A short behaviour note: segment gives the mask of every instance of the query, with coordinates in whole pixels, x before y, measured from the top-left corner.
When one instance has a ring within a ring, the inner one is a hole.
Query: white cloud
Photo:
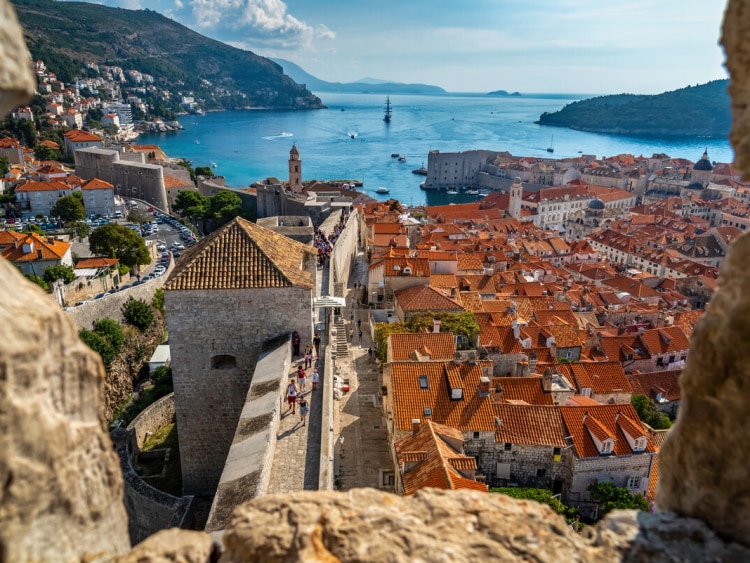
[[[182,1],[178,0],[175,0],[174,5],[175,3],[175,8],[179,10],[179,9],[183,8],[184,5]]]
[[[313,49],[317,40],[335,40],[335,33],[322,23],[314,27],[290,14],[284,0],[191,0],[190,4],[196,24],[202,28],[226,29],[243,35],[242,41],[248,46],[289,49]]]
[[[143,7],[140,0],[124,0],[122,4],[122,7],[127,9],[131,9],[135,10],[142,9]]]

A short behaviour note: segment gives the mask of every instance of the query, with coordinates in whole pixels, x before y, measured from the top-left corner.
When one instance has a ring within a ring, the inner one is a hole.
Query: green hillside
[[[202,99],[206,109],[225,109],[243,107],[286,109],[307,109],[324,107],[319,98],[284,74],[280,66],[270,60],[205,37],[151,10],[127,10],[80,2],[55,2],[51,0],[12,0],[25,33],[27,43],[34,59],[42,59],[62,81],[71,81],[85,62],[115,65],[153,75],[157,84],[175,91],[191,92]]]
[[[623,94],[598,97],[574,102],[553,113],[544,112],[536,123],[591,132],[629,135],[727,137],[731,127],[730,100],[727,91],[728,80],[717,80],[702,85],[692,86],[656,95],[641,95]]]

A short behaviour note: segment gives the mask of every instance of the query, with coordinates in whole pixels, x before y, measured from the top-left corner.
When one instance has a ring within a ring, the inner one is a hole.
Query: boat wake
[[[290,137],[294,136],[293,135],[293,133],[283,131],[276,135],[267,136],[261,137],[265,140],[272,140]]]

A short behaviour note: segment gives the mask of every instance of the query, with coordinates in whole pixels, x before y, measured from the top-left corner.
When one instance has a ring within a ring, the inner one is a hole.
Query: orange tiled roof
[[[170,189],[184,187],[188,187],[193,188],[195,187],[192,182],[186,181],[179,178],[173,176],[165,175],[164,178],[164,182],[165,188]]]
[[[32,262],[38,260],[59,260],[63,258],[70,248],[70,244],[51,238],[42,237],[35,233],[28,233],[23,239],[19,239],[16,244],[10,245],[2,249],[0,253],[4,258],[12,262]],[[23,250],[25,245],[28,250]]]
[[[390,335],[389,338],[392,354],[392,361],[407,361],[415,350],[421,355],[429,355],[432,360],[452,360],[456,351],[454,334],[446,332],[434,333],[431,332],[427,333],[421,332],[419,333],[395,333]],[[424,354],[427,350],[430,354]]]
[[[108,189],[113,189],[114,187],[113,185],[103,180],[96,178],[92,178],[84,183],[81,187],[82,190]]]
[[[665,327],[645,331],[640,335],[640,339],[652,355],[662,354],[672,352],[679,352],[688,350],[690,345],[688,337],[680,327]]]
[[[443,363],[435,362],[416,363],[410,362],[395,362],[391,364],[391,379],[393,390],[395,427],[400,430],[410,430],[412,419],[423,419],[427,416],[434,421],[462,431],[494,431],[495,427],[491,395],[480,397],[477,391],[480,379],[484,375],[483,368],[491,369],[492,361],[478,361],[474,366],[464,362],[457,366],[450,362]],[[448,371],[452,382],[462,386],[462,399],[452,400],[448,382]],[[420,376],[425,376],[427,384],[426,388],[420,387]],[[425,414],[425,409],[430,409],[431,415]]]
[[[496,443],[507,443],[523,445],[536,445],[558,447],[562,448],[567,446],[565,430],[559,408],[553,406],[494,404],[493,409],[495,416],[498,421],[495,437]]]
[[[632,393],[632,388],[621,363],[614,361],[607,362],[585,362],[570,364],[562,364],[558,366],[558,371],[563,375],[575,386],[579,389],[590,388],[594,394],[607,394],[615,392]]]
[[[69,190],[72,188],[64,183],[57,180],[53,180],[49,181],[37,181],[28,182],[16,188],[16,192],[56,191],[63,190]]]
[[[463,435],[452,428],[426,420],[419,428],[417,432],[400,440],[394,444],[398,463],[403,470],[402,479],[405,495],[410,495],[422,488],[429,487],[452,490],[467,489],[487,492],[486,485],[469,478],[464,472],[474,473],[477,468],[475,458],[466,455],[454,448],[452,444],[463,443]],[[406,464],[417,463],[414,467],[406,468]]]
[[[89,142],[102,141],[101,137],[83,130],[74,129],[67,132],[63,134],[65,138],[72,142]]]
[[[511,401],[522,401],[530,405],[554,405],[554,401],[551,393],[544,393],[542,386],[542,376],[532,376],[530,377],[496,377],[492,379],[493,393],[494,402],[499,403],[507,403]]]
[[[454,299],[446,295],[442,292],[429,286],[416,286],[407,289],[399,290],[394,292],[394,297],[398,302],[400,307],[405,311],[463,311],[463,307]]]
[[[641,429],[642,435],[648,435],[644,427],[639,421],[637,413],[631,404],[613,404],[611,405],[585,406],[577,407],[565,406],[559,407],[568,433],[572,440],[575,454],[578,458],[600,457],[599,451],[589,434],[589,430],[595,435],[614,438],[613,455],[629,455],[634,453],[617,420],[620,416],[624,415],[635,425]],[[653,445],[648,439],[646,452],[655,452]]]
[[[304,288],[313,288],[313,279],[308,267],[309,261],[314,259],[314,250],[310,247],[238,217],[222,227],[188,250],[170,275],[164,286],[164,290],[276,288],[296,286]]]
[[[679,384],[679,377],[682,370],[667,370],[655,372],[632,374],[628,376],[633,389],[633,393],[645,395],[654,401],[660,393],[664,399],[670,401],[677,401],[681,399],[681,390]]]
[[[12,245],[24,238],[25,238],[25,235],[11,230],[0,230],[0,249],[9,245]]]
[[[89,258],[82,259],[76,263],[76,269],[83,269],[96,268],[113,267],[119,263],[119,259],[115,258],[97,257]]]

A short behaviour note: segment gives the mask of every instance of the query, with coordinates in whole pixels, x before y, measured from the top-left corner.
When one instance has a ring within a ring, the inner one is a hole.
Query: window
[[[538,468],[536,471],[536,476],[539,478],[544,478],[546,474],[546,469],[544,468]]]
[[[225,369],[232,369],[236,368],[236,357],[229,355],[216,355],[211,358],[211,368],[220,370]]]
[[[419,383],[420,389],[427,389],[429,388],[428,379],[426,375],[420,375],[419,378]]]
[[[425,407],[423,411],[424,415],[425,416],[427,417],[432,416],[432,409],[428,407]]]
[[[611,440],[607,440],[603,442],[602,449],[603,453],[611,453],[613,444]]]
[[[632,476],[628,478],[627,483],[627,488],[634,489],[639,488],[640,486],[641,481],[641,477],[639,476]]]
[[[510,443],[504,443],[504,450],[505,452],[509,452],[512,451],[512,444]]]
[[[474,440],[478,440],[480,437],[480,432],[476,431],[474,431],[473,434],[473,438]]]
[[[553,450],[553,454],[554,456],[558,456],[561,455],[561,448],[559,447],[555,447]]]

